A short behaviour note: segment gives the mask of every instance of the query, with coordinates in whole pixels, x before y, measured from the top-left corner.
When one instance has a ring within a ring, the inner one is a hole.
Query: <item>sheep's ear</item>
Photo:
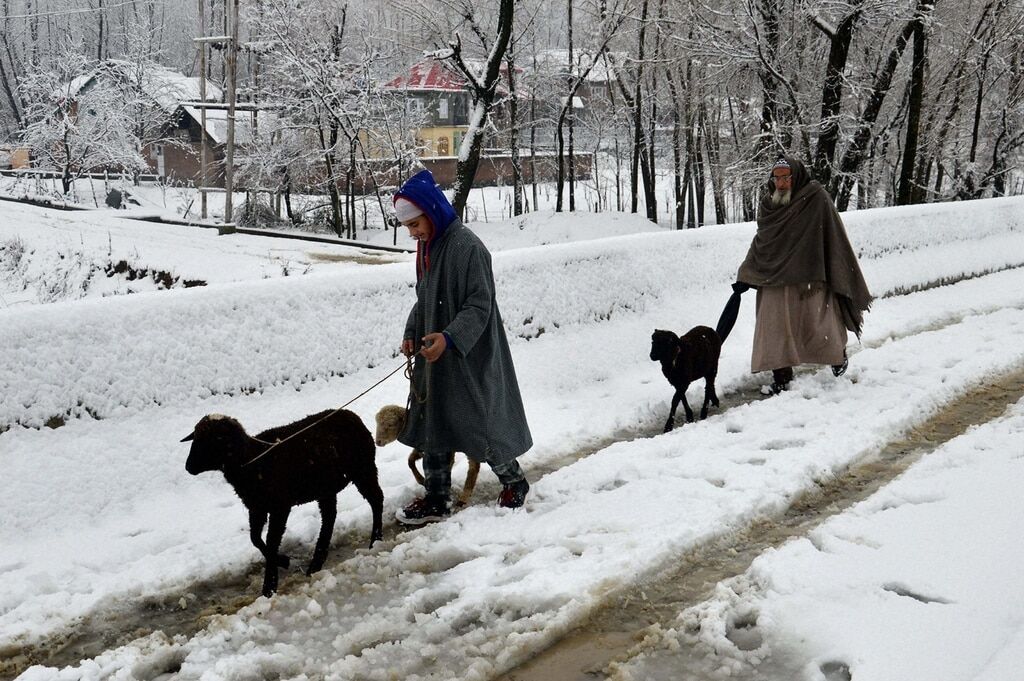
[[[180,440],[180,442],[184,442],[191,441],[194,439],[194,431],[188,435]]]

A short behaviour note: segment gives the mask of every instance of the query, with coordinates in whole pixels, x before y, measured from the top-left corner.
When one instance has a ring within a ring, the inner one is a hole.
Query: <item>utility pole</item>
[[[206,220],[208,216],[207,194],[206,189],[208,184],[207,169],[207,144],[206,140],[207,120],[207,111],[204,106],[200,111],[200,191],[201,219]],[[200,101],[205,102],[207,98],[207,45],[205,41],[199,41],[200,57]],[[206,36],[205,0],[198,0],[200,24],[200,33],[202,37]]]
[[[235,119],[237,76],[238,31],[239,17],[239,0],[227,0],[231,5],[229,25],[230,29],[227,44],[226,74],[227,80],[227,120],[225,164],[225,202],[224,221],[226,225],[231,225],[233,221],[233,167],[235,136]]]
[[[237,102],[237,83],[238,77],[237,60],[239,49],[239,10],[240,0],[225,0],[224,16],[225,34],[210,36],[205,34],[207,27],[205,11],[207,0],[198,0],[200,16],[200,30],[204,34],[194,40],[200,47],[200,101],[181,102],[183,106],[200,110],[201,139],[200,150],[200,176],[201,213],[203,220],[208,217],[207,207],[208,177],[207,110],[226,111],[226,117],[224,185],[225,197],[224,225],[220,232],[227,233],[234,231],[233,214],[234,158],[236,110],[251,112],[252,124],[255,129],[257,111],[260,106],[258,102]],[[225,102],[207,102],[207,43],[223,45],[225,50],[224,71],[226,78]]]

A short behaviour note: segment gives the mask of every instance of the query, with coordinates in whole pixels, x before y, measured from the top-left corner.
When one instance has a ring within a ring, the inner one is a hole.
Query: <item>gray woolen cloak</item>
[[[410,312],[404,338],[413,340],[417,351],[425,334],[444,331],[451,338],[454,348],[449,347],[435,363],[429,364],[420,355],[416,355],[413,376],[413,390],[406,426],[398,439],[406,445],[428,452],[462,451],[476,460],[497,464],[509,462],[527,451],[533,444],[520,394],[512,358],[496,301],[490,254],[477,236],[456,219],[430,248],[429,268],[424,267],[416,287],[417,301]]]

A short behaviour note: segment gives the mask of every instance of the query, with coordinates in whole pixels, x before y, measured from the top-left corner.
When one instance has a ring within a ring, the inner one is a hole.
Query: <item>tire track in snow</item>
[[[781,517],[761,519],[736,532],[700,546],[680,557],[678,564],[655,580],[632,588],[609,601],[586,622],[530,662],[497,678],[501,681],[580,681],[615,677],[613,663],[623,661],[644,650],[644,637],[652,627],[674,627],[678,613],[711,597],[717,583],[745,572],[753,560],[767,549],[777,547],[792,538],[804,536],[820,524],[870,496],[922,458],[972,427],[999,418],[1007,408],[1024,398],[1024,366],[989,380],[947,404],[941,411],[912,429],[906,436],[888,443],[871,460],[853,467],[796,498]],[[685,651],[675,651],[674,656],[685,656]]]

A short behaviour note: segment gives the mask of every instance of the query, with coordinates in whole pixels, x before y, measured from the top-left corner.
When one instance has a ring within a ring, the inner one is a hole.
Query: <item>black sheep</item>
[[[336,495],[351,481],[370,504],[373,520],[370,545],[382,538],[383,495],[378,482],[373,437],[357,415],[347,410],[335,412],[327,410],[287,425],[266,430],[251,438],[236,419],[216,414],[203,417],[184,440],[192,443],[185,470],[194,475],[210,470],[221,470],[249,512],[250,536],[252,543],[265,556],[265,573],[262,592],[267,597],[277,590],[279,567],[288,567],[289,558],[278,553],[291,507],[316,500],[320,508],[321,528],[306,575],[320,570],[326,558],[336,516]],[[261,534],[269,516],[266,544]],[[271,444],[279,441],[279,445],[267,452]]]
[[[716,331],[706,326],[696,326],[680,338],[670,330],[655,330],[652,335],[651,360],[661,362],[662,372],[676,390],[673,396],[670,413],[664,428],[664,433],[672,430],[677,407],[681,400],[688,423],[693,421],[693,413],[685,398],[685,392],[691,382],[700,378],[705,378],[704,400],[700,416],[706,419],[709,402],[718,408],[719,401],[715,391],[714,382],[717,373],[722,341]]]

